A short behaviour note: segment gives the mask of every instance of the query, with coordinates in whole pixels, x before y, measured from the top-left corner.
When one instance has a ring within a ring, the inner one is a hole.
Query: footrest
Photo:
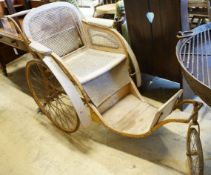
[[[105,125],[106,125],[113,130],[118,131],[116,132],[128,135],[141,135],[150,131],[151,126],[155,116],[158,110],[157,108],[147,103],[142,101],[135,96],[131,94],[129,94],[108,110],[102,115],[103,117],[102,119]]]

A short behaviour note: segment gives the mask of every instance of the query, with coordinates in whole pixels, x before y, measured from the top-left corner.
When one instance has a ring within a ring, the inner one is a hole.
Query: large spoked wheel
[[[27,63],[26,68],[26,76],[28,85],[34,99],[43,113],[60,129],[66,132],[70,133],[75,132],[78,128],[80,124],[80,122],[76,112],[69,98],[66,94],[63,88],[56,78],[45,64],[40,60],[32,60]]]
[[[187,152],[188,162],[190,169],[190,174],[193,175],[203,175],[204,167],[204,163],[202,147],[199,134],[195,128],[191,127],[190,127],[187,134]]]

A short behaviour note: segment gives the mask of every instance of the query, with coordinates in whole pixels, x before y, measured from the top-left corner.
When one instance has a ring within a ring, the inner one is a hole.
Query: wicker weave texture
[[[101,46],[111,48],[118,49],[120,47],[118,43],[113,37],[114,36],[109,35],[109,33],[107,33],[91,29],[89,29],[89,33],[91,41],[93,45]]]
[[[70,69],[77,77],[82,84],[92,79],[97,77],[106,72],[117,65],[125,59],[125,55],[116,53],[112,53],[103,51],[99,51],[91,49],[89,49],[80,53],[75,56],[74,57],[73,55],[71,59],[68,59],[68,56],[64,58],[68,60],[67,63],[68,69]]]
[[[55,7],[50,9],[42,11],[39,13],[35,13],[31,18],[29,24],[30,31],[32,39],[41,43],[51,49],[60,56],[63,56],[77,49],[83,45],[78,28],[79,28],[79,24],[77,23],[79,20],[77,15],[73,13],[69,7]]]

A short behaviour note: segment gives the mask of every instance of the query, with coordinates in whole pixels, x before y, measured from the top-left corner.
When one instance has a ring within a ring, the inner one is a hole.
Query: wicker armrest
[[[34,41],[30,43],[29,46],[32,50],[38,53],[46,56],[51,54],[52,52],[52,50],[41,44],[37,42]]]
[[[127,52],[124,46],[124,43],[121,36],[115,29],[100,25],[96,23],[91,22],[87,20],[83,20],[83,23],[85,31],[87,38],[88,45],[93,48],[98,50],[102,50],[106,51],[122,53],[127,55]]]

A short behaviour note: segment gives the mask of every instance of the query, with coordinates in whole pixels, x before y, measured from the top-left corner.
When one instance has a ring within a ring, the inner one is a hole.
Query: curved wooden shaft
[[[183,100],[178,103],[175,105],[175,109],[180,107],[185,104],[191,104],[193,105],[193,109],[190,117],[193,121],[193,123],[197,123],[198,117],[198,113],[199,111],[203,105],[203,103],[189,99],[185,99],[187,100]]]
[[[162,126],[167,124],[170,123],[174,122],[181,123],[190,123],[191,119],[192,120],[192,124],[195,125],[199,125],[197,121],[198,119],[198,112],[201,108],[203,105],[203,103],[196,101],[189,99],[191,100],[185,100],[178,102],[174,107],[174,111],[176,108],[180,108],[182,105],[187,104],[191,104],[193,105],[193,109],[191,115],[187,118],[181,119],[183,118],[174,118],[168,119],[168,118],[164,120],[159,122],[152,128],[152,132],[156,130]]]

